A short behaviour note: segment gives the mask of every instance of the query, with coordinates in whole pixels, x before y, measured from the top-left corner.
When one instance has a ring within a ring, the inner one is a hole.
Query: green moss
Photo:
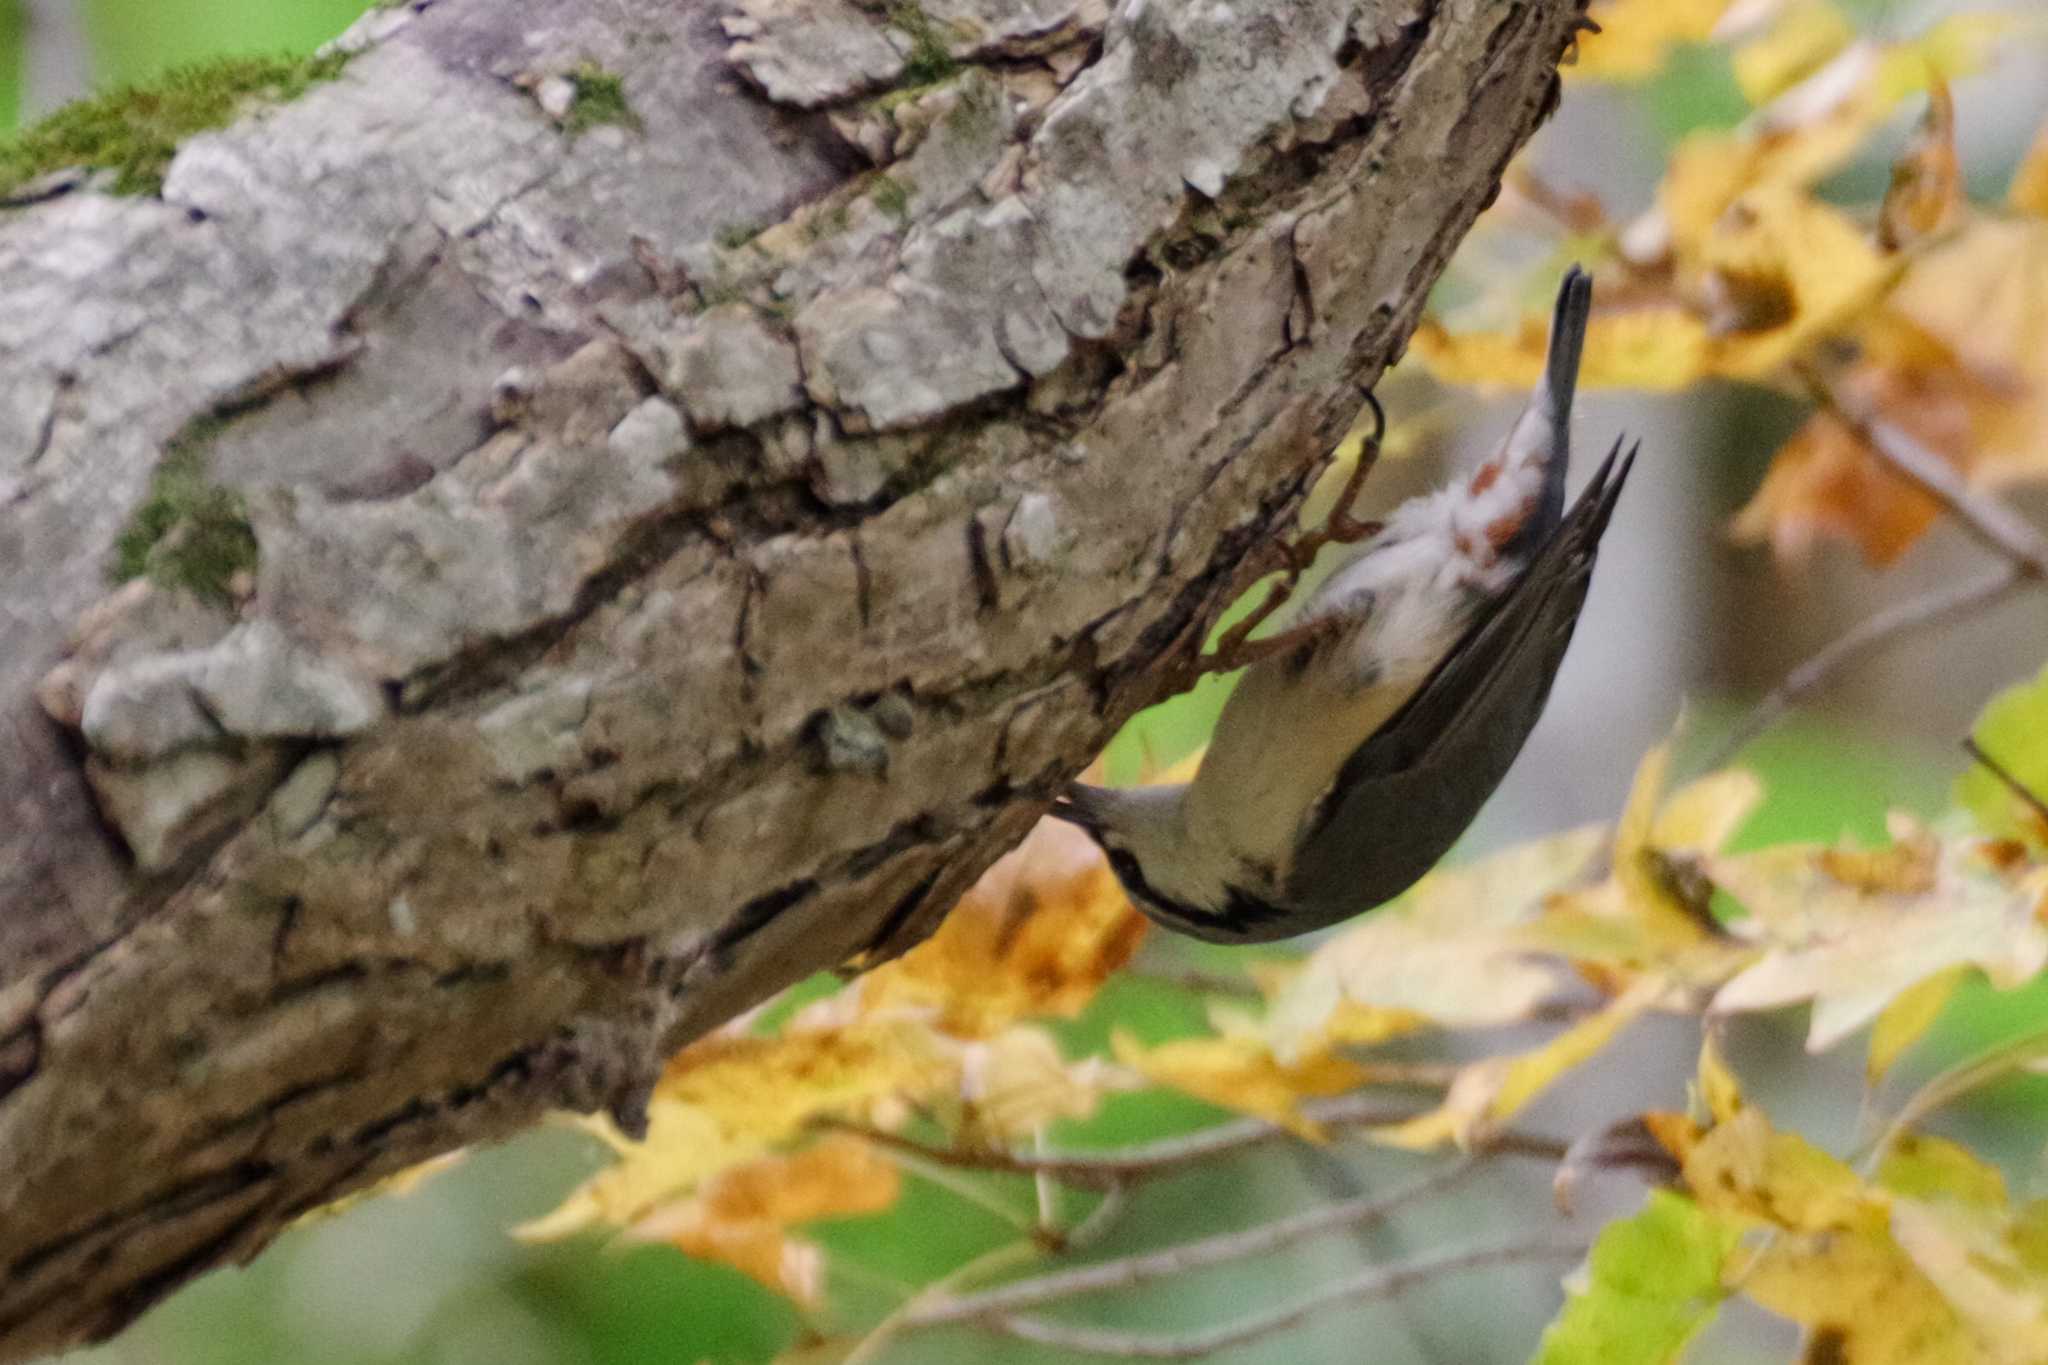
[[[752,222],[741,222],[723,226],[714,234],[714,240],[719,247],[729,250],[736,250],[747,245],[762,229],[760,224]]]
[[[945,126],[957,136],[968,138],[984,136],[994,131],[1000,113],[1001,89],[994,80],[978,72],[959,83],[959,94],[954,107],[945,118]]]
[[[203,596],[225,599],[234,576],[257,566],[257,543],[240,493],[209,481],[206,470],[206,446],[224,425],[218,417],[197,420],[171,444],[153,480],[149,493],[117,540],[109,577],[120,583],[145,575],[162,585],[186,588]]]
[[[627,103],[621,77],[586,61],[567,75],[575,91],[574,102],[562,120],[564,129],[574,135],[601,125],[618,125],[637,130],[641,127],[640,120]]]
[[[878,208],[886,214],[901,221],[909,219],[909,196],[912,186],[907,182],[882,174],[875,181],[870,195]]]
[[[155,194],[161,191],[162,177],[179,144],[194,133],[226,125],[250,99],[290,100],[312,85],[335,77],[348,60],[344,53],[317,57],[288,56],[228,57],[175,68],[149,83],[118,88],[67,106],[0,141],[0,194],[37,177],[69,166],[111,171],[113,191],[124,194]]]
[[[954,73],[957,65],[932,20],[914,0],[904,0],[890,7],[888,23],[911,38],[912,48],[905,61],[902,80],[911,85],[928,85],[944,80]]]

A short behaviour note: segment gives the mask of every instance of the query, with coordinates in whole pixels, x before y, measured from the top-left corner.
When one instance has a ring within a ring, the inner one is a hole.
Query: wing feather
[[[1511,588],[1494,601],[1418,687],[1406,703],[1353,752],[1303,824],[1297,844],[1297,857],[1315,845],[1353,792],[1377,781],[1435,766],[1443,756],[1472,751],[1476,742],[1487,758],[1505,749],[1501,772],[1519,750],[1546,699],[1585,598],[1597,546],[1635,457],[1633,448],[1615,469],[1621,446],[1618,440],[1568,515]],[[1481,721],[1500,724],[1501,733],[1488,743],[1471,731]],[[1468,775],[1484,783],[1484,773]]]

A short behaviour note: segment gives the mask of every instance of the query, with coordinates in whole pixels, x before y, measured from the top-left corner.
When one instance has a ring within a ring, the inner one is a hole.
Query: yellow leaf
[[[1893,999],[1876,1018],[1869,1041],[1865,1072],[1867,1079],[1873,1084],[1882,1079],[1901,1055],[1920,1039],[1939,1017],[1956,988],[1967,975],[1967,967],[1959,965],[1942,970],[1907,988]]]
[[[2016,211],[2048,220],[2048,121],[2044,121],[2031,146],[2017,168],[2007,192],[2007,204]]]
[[[599,1224],[630,1226],[654,1208],[696,1191],[704,1182],[797,1136],[811,1119],[823,1115],[867,1119],[910,1100],[952,1093],[958,1085],[959,1050],[913,1019],[869,1019],[832,1029],[792,1030],[772,1039],[719,1033],[690,1046],[670,1062],[648,1105],[648,1136],[638,1143],[611,1132],[608,1138],[620,1156],[613,1165],[591,1177],[551,1213],[516,1230],[523,1239],[546,1240]]]
[[[1885,110],[1869,93],[1868,78],[1876,59],[1860,44],[1832,64],[1843,72],[1836,97],[1824,103],[1801,102],[1797,108],[1765,110],[1737,130],[1689,133],[1674,149],[1657,192],[1657,208],[1673,254],[1680,260],[1694,260],[1709,234],[1739,196],[1756,189],[1801,189],[1840,168],[1856,153]]]
[[[1566,76],[1621,82],[1643,82],[1659,74],[1674,46],[1706,41],[1730,0],[1596,0],[1588,14],[1602,30],[1579,37],[1577,62],[1563,68]]]
[[[1095,845],[1084,832],[1062,821],[1041,820],[1021,846],[993,865],[959,903],[932,938],[908,954],[862,977],[854,986],[858,1008],[868,1012],[929,1011],[940,1031],[962,1038],[993,1036],[1015,1020],[1036,1016],[1073,1017],[1089,1002],[1109,975],[1129,961],[1143,937],[1148,922],[1131,905]]]
[[[1324,1039],[1333,1046],[1369,1046],[1414,1033],[1430,1026],[1429,1018],[1413,1010],[1371,1006],[1347,1000],[1340,1002],[1324,1022],[1322,1032]]]
[[[1951,967],[1973,963],[2003,990],[2022,984],[2048,965],[2048,933],[2035,913],[2039,889],[1984,872],[1963,844],[1943,846],[1933,879],[1921,889],[1896,890],[1887,881],[1843,876],[1829,849],[1787,845],[1751,854],[1708,858],[1707,875],[1751,911],[1743,930],[1771,945],[1767,953],[1720,989],[1711,1008],[1718,1013],[1771,1009],[1810,999],[1814,1006],[1807,1047],[1818,1053],[1874,1019],[1907,988]]]
[[[1753,1217],[1789,1232],[1881,1232],[1885,1218],[1884,1201],[1871,1195],[1851,1168],[1797,1135],[1774,1131],[1761,1111],[1748,1105],[1731,1117],[1710,1127],[1685,1156],[1683,1164],[1684,1181],[1704,1207]]]
[[[1649,304],[1597,312],[1589,324],[1580,373],[1580,387],[1670,391],[1685,389],[1709,374],[1713,345],[1703,322],[1684,310],[1667,305]],[[1540,371],[1547,344],[1546,323],[1532,313],[1512,333],[1487,331],[1451,332],[1438,320],[1426,317],[1413,335],[1410,353],[1440,381],[1489,389],[1532,385]]]
[[[1822,336],[1842,329],[1874,304],[1896,281],[1900,267],[1882,258],[1861,228],[1843,212],[1789,185],[1764,185],[1744,192],[1700,241],[1698,258],[1712,305],[1711,327],[1717,334],[1712,363],[1716,372],[1730,378],[1765,379]]]
[[[958,1054],[938,1040],[924,1022],[912,1019],[866,1019],[823,1031],[792,1028],[778,1037],[712,1035],[672,1058],[654,1091],[650,1113],[655,1124],[666,1109],[687,1107],[709,1116],[725,1131],[772,1142],[792,1136],[812,1117],[822,1114],[865,1117],[875,1103],[902,1095],[918,1096],[952,1087],[958,1072]]]
[[[1762,105],[1813,73],[1847,47],[1856,35],[1853,25],[1830,0],[1797,0],[1781,6],[1765,33],[1740,44],[1730,59],[1735,79],[1752,105]]]
[[[1699,1094],[1711,1123],[1719,1124],[1734,1118],[1745,1106],[1738,1080],[1721,1055],[1713,1034],[1710,1030],[1703,1039],[1697,1070]]]
[[[1920,1200],[1956,1202],[2002,1213],[2010,1201],[2005,1177],[1997,1167],[1983,1161],[1956,1142],[1934,1136],[1910,1132],[1902,1134],[1886,1152],[1877,1176],[1878,1183],[1892,1193]]]
[[[719,1173],[691,1199],[649,1212],[634,1223],[630,1234],[639,1241],[666,1241],[693,1257],[732,1266],[765,1286],[805,1305],[816,1305],[823,1289],[823,1256],[816,1246],[788,1235],[789,1227],[822,1218],[878,1213],[894,1205],[901,1187],[897,1166],[856,1138],[835,1136],[792,1155],[767,1157]]]
[[[1096,1057],[1068,1063],[1050,1034],[1035,1026],[1017,1025],[988,1041],[969,1044],[964,1051],[960,1096],[967,1105],[964,1135],[971,1141],[1005,1141],[1034,1134],[1058,1119],[1081,1119],[1093,1115],[1106,1092],[1134,1088],[1138,1083]]]
[[[1599,1010],[1562,1031],[1540,1047],[1516,1056],[1486,1058],[1461,1070],[1440,1107],[1403,1122],[1367,1130],[1370,1137],[1385,1144],[1419,1151],[1451,1142],[1469,1148],[1530,1103],[1560,1078],[1606,1048],[1616,1035],[1655,1003],[1666,987],[1661,978],[1643,978]]]
[[[1111,1038],[1115,1059],[1156,1083],[1224,1108],[1261,1118],[1311,1141],[1323,1141],[1327,1135],[1321,1126],[1300,1115],[1301,1100],[1343,1093],[1371,1081],[1371,1070],[1323,1050],[1290,1063],[1280,1062],[1254,1038],[1197,1038],[1176,1040],[1148,1048],[1120,1030]]]
[[[1669,797],[1658,810],[1648,837],[1649,844],[1667,853],[1701,854],[1719,852],[1761,804],[1764,792],[1761,781],[1751,771],[1730,768],[1696,780]]]
[[[1627,801],[1616,828],[1613,857],[1615,881],[1630,914],[1641,923],[1649,939],[1675,950],[1700,942],[1708,932],[1681,903],[1657,871],[1653,855],[1659,852],[1654,842],[1670,764],[1671,746],[1668,740],[1650,749],[1639,763]],[[1697,817],[1694,811],[1686,808],[1673,817],[1673,832],[1692,833],[1682,827]]]
[[[1515,925],[1536,917],[1550,893],[1582,877],[1604,840],[1603,830],[1589,827],[1522,845],[1469,865],[1433,871],[1399,901],[1358,920],[1316,950],[1274,1002],[1268,1027],[1273,1049],[1282,1059],[1312,1054],[1331,1045],[1333,1027],[1347,1031],[1358,1017],[1338,1017],[1346,1004],[1426,1019],[1447,1026],[1493,1026],[1523,1020],[1559,988],[1559,970],[1533,961],[1509,933]]]
[[[2025,26],[2017,15],[1991,12],[1965,12],[1949,16],[1916,37],[1886,45],[1875,85],[1881,97],[1890,102],[1927,89],[1936,81],[1953,80],[1978,72],[1989,66],[2000,44],[2025,27],[2039,31],[2038,17]]]
[[[1807,1328],[1816,1350],[1807,1357],[1868,1365],[1984,1365],[1983,1345],[1965,1327],[1940,1290],[1928,1280],[1882,1227],[1828,1235],[1778,1238],[1752,1254],[1748,1266],[1733,1268],[1731,1276],[1754,1302]]]
[[[1902,1198],[1892,1204],[1891,1230],[1896,1241],[1974,1335],[1975,1358],[1991,1365],[2035,1365],[2048,1358],[2048,1280],[2030,1270],[2007,1241],[2007,1220],[2003,1212],[1949,1202],[1934,1203]]]

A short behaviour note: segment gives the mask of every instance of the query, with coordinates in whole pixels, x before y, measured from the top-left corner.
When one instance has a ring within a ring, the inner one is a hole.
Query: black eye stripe
[[[1167,922],[1175,920],[1214,929],[1228,929],[1234,926],[1263,924],[1285,918],[1289,911],[1235,887],[1228,887],[1226,900],[1220,909],[1212,909],[1177,900],[1160,892],[1146,879],[1138,859],[1129,850],[1104,846],[1109,863],[1128,893],[1154,918]]]

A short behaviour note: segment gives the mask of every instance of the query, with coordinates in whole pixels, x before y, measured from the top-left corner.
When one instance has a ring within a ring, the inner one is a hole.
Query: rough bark
[[[921,933],[1128,716],[1173,686],[1255,540],[1283,526],[1511,154],[1542,116],[1578,9],[1572,0],[1272,0],[1228,6],[1131,0],[1110,20],[1101,0],[926,0],[922,9],[831,0],[451,0],[374,13],[344,41],[363,49],[338,80],[183,148],[158,199],[75,190],[0,217],[0,705],[0,1359],[108,1334],[194,1272],[251,1254],[302,1211],[434,1151],[509,1134],[551,1106],[608,1106],[629,1124],[668,1052],[794,979]],[[154,552],[155,578],[109,587],[109,550],[175,468],[187,513]],[[254,570],[167,588],[209,515],[256,542]],[[629,120],[578,130],[579,110],[596,68],[622,76]]]

